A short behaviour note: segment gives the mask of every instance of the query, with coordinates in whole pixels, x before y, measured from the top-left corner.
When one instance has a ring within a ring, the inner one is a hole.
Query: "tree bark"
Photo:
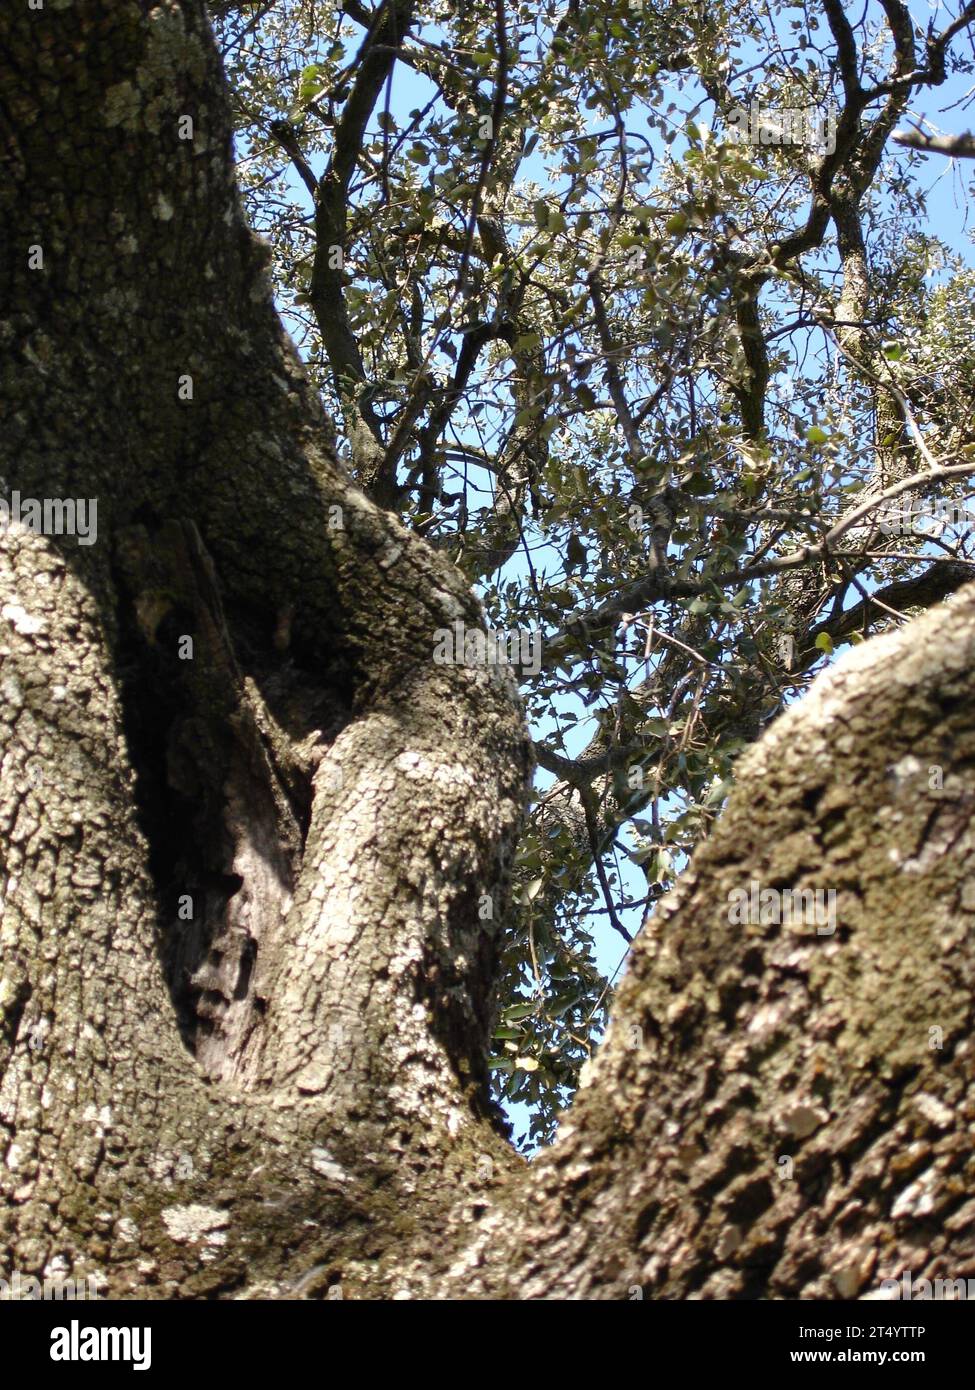
[[[436,632],[482,619],[457,570],[357,491],[334,456],[330,427],[274,312],[264,252],[240,216],[220,66],[200,0],[52,0],[0,14],[4,180],[0,185],[2,477],[25,498],[97,498],[97,543],[10,526],[0,539],[0,895],[0,1254],[7,1269],[100,1275],[110,1296],[309,1296],[470,1295],[625,1297],[633,1284],[661,1297],[823,1296],[860,1292],[903,1260],[918,1274],[972,1258],[971,910],[974,591],[847,658],[754,751],[720,829],[638,943],[609,1038],[557,1147],[526,1171],[484,1099],[494,957],[531,764],[514,682],[502,665],[436,663]],[[728,923],[727,892],[751,882],[838,890],[840,924],[832,937]]]
[[[713,835],[635,943],[630,970],[616,998],[613,1024],[553,1149],[535,1165],[523,1205],[492,1218],[466,1263],[475,1284],[532,1296],[627,1298],[635,1287],[654,1298],[856,1298],[909,1269],[917,1277],[956,1277],[975,1257],[973,1029],[973,804],[975,587],[899,630],[856,647],[815,682],[808,698],[788,711],[740,761],[736,789]],[[835,930],[820,933],[816,924],[730,921],[731,894],[759,888],[835,891]]]
[[[355,491],[335,458],[329,425],[275,316],[262,248],[245,228],[235,191],[226,97],[205,13],[198,3],[143,6],[92,0],[0,20],[8,178],[3,193],[4,476],[25,497],[98,499],[97,544],[11,528],[3,538],[3,1120],[8,1259],[23,1270],[62,1258],[104,1262],[118,1291],[156,1283],[166,1292],[235,1286],[258,1270],[245,1247],[265,1246],[277,1271],[286,1248],[322,1229],[373,1228],[365,1196],[348,1197],[352,1159],[401,1228],[404,1199],[432,1163],[441,1177],[500,1137],[481,1133],[492,958],[529,769],[528,741],[511,677],[503,667],[435,664],[435,633],[459,620],[476,628],[481,614],[456,570]]]

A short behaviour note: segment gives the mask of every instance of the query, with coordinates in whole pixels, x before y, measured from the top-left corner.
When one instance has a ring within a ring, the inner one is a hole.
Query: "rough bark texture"
[[[521,1221],[506,1213],[467,1257],[471,1278],[524,1295],[623,1297],[636,1285],[650,1298],[857,1297],[906,1269],[918,1277],[961,1277],[975,1260],[975,1085],[973,1081],[973,875],[975,590],[971,587],[899,632],[859,646],[816,681],[808,698],[783,716],[741,763],[737,787],[716,832],[638,939],[609,1034],[553,1151],[537,1164]],[[729,894],[754,882],[763,888],[836,890],[836,932],[819,934],[816,926],[730,923]],[[515,1263],[511,1229],[528,1256]]]
[[[404,1199],[435,1156],[438,1176],[500,1138],[480,1136],[491,958],[529,767],[528,744],[511,677],[502,667],[434,664],[435,630],[480,616],[457,571],[356,492],[334,458],[328,425],[275,316],[262,247],[245,228],[236,197],[223,81],[201,5],[91,3],[5,11],[0,27],[6,172],[2,196],[4,478],[25,497],[97,497],[99,538],[93,546],[13,528],[3,537],[3,1070],[4,1180],[16,1204],[5,1216],[9,1263],[28,1270],[54,1259],[107,1261],[112,1287],[235,1286],[256,1273],[249,1247],[266,1247],[276,1271],[327,1208],[329,1239],[349,1222],[351,1161],[384,1194],[382,1227],[415,1219]],[[215,1233],[202,1274],[197,1221]],[[487,924],[477,908],[487,893],[495,910]]]
[[[822,680],[752,753],[720,830],[638,944],[610,1037],[557,1147],[526,1172],[482,1099],[492,962],[529,770],[528,742],[511,678],[496,665],[436,665],[434,631],[480,616],[456,569],[359,494],[336,461],[329,426],[274,313],[263,253],[239,214],[220,66],[199,0],[49,0],[41,12],[8,5],[0,15],[4,180],[0,183],[2,476],[26,498],[98,497],[98,543],[10,528],[0,539],[0,1191],[0,1260],[29,1274],[100,1272],[110,1294],[314,1296],[339,1283],[345,1295],[626,1295],[632,1284],[658,1296],[830,1296],[862,1292],[890,1271],[961,1273],[973,1257],[971,1042],[975,595],[971,589],[896,636],[869,643]],[[727,893],[752,881],[839,890],[837,933],[729,924]]]

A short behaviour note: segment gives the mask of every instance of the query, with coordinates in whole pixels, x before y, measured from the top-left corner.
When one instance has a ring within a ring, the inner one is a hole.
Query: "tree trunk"
[[[918,1275],[972,1259],[972,1152],[970,808],[973,802],[975,597],[970,589],[908,629],[860,648],[778,724],[750,758],[719,831],[638,942],[609,1039],[556,1147],[526,1171],[484,1097],[494,957],[531,764],[514,683],[503,665],[434,661],[438,632],[482,619],[457,570],[356,491],[335,457],[330,427],[273,309],[264,251],[240,216],[220,66],[200,0],[51,0],[0,14],[5,177],[0,187],[3,480],[24,499],[97,499],[97,541],[10,525],[0,540],[0,895],[0,1251],[5,1266],[38,1275],[99,1273],[110,1296],[295,1295],[560,1295],[849,1296],[906,1264]],[[838,891],[837,931],[729,922],[728,892],[751,883]]]

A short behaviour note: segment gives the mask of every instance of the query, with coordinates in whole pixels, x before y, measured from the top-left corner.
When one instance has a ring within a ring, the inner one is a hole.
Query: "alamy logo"
[[[541,668],[541,633],[537,631],[485,631],[467,628],[462,620],[456,620],[452,627],[435,630],[433,660],[437,665],[505,665],[518,666],[526,674],[538,675]]]
[[[36,534],[53,535],[67,535],[76,537],[79,545],[92,545],[97,539],[97,498],[23,498],[18,490],[14,490],[8,499],[0,495],[0,532],[4,532],[12,525],[20,525]]]
[[[833,935],[836,927],[836,906],[837,890],[762,888],[758,881],[751,880],[748,888],[730,889],[728,896],[728,921],[733,924],[802,926],[815,926],[818,935]]]
[[[836,148],[837,113],[835,108],[830,107],[823,113],[815,107],[787,108],[764,106],[754,99],[747,110],[740,108],[731,111],[726,118],[727,129],[754,146],[805,146],[819,153],[832,154]]]
[[[148,1370],[151,1365],[151,1328],[147,1326],[142,1328],[81,1326],[77,1320],[72,1320],[69,1326],[52,1328],[50,1358],[54,1361],[132,1361],[134,1370]]]
[[[24,1275],[16,1268],[9,1276],[0,1274],[0,1301],[98,1301],[97,1285],[101,1277],[93,1274],[77,1279],[51,1275],[42,1280],[33,1275]]]
[[[966,1301],[975,1299],[975,1278],[936,1278],[932,1280],[925,1278],[914,1279],[910,1271],[904,1271],[900,1277],[881,1280],[881,1296],[890,1300],[919,1301]]]
[[[975,521],[975,508],[972,503],[943,499],[926,500],[917,498],[901,501],[889,500],[878,509],[876,523],[879,530],[887,536],[940,536],[947,527],[961,527],[969,531]]]

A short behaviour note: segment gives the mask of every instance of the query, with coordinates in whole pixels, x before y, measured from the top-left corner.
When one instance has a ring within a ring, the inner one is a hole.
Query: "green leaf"
[[[640,727],[642,732],[662,736],[668,732],[668,721],[662,717],[656,716],[651,716],[643,721]]]
[[[305,67],[302,71],[299,84],[298,99],[299,103],[306,103],[312,100],[323,90],[322,69],[319,64],[312,64]]]
[[[532,1014],[536,1011],[536,1006],[533,1001],[526,1003],[519,1003],[508,1008],[503,1011],[503,1017],[508,1022],[515,1022],[525,1018]]]
[[[701,472],[694,472],[682,484],[683,490],[693,496],[701,496],[711,494],[714,490],[713,479]]]
[[[520,895],[520,900],[522,904],[530,903],[540,892],[544,882],[544,878],[540,877],[533,880],[522,889]]]
[[[566,550],[566,564],[568,568],[574,569],[582,567],[587,562],[587,550],[577,535],[573,533],[568,539]]]

